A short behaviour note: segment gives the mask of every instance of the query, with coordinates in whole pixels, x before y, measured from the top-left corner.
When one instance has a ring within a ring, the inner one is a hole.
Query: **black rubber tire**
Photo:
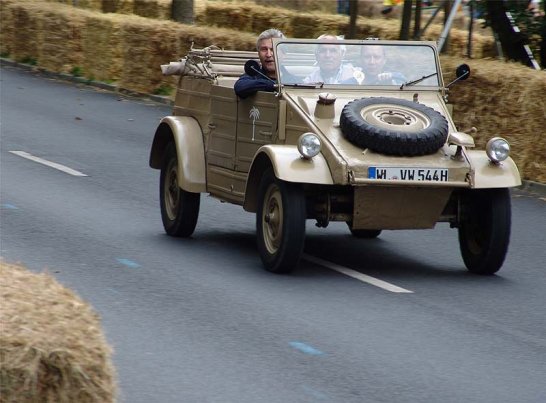
[[[406,100],[386,97],[361,98],[350,102],[343,108],[340,119],[340,127],[345,137],[355,145],[383,154],[403,156],[414,156],[432,154],[442,147],[446,143],[448,132],[448,123],[445,117],[435,110],[422,104]]]
[[[304,247],[306,214],[305,196],[301,185],[282,181],[276,178],[272,170],[268,169],[262,177],[258,191],[258,209],[256,217],[257,237],[257,245],[260,256],[266,270],[275,273],[290,273],[297,267]]]
[[[352,229],[352,224],[351,222],[347,222],[347,224],[351,233],[353,237],[361,239],[371,239],[376,238],[381,234],[382,230],[376,229]]]
[[[167,234],[174,237],[188,237],[192,235],[196,227],[200,206],[200,193],[195,193],[186,191],[180,188],[178,180],[178,171],[177,173],[178,162],[177,155],[174,143],[170,143],[166,148],[163,159],[160,178],[160,197],[161,215],[164,228]]]
[[[482,275],[490,275],[495,273],[502,267],[508,248],[511,229],[511,205],[509,189],[484,189],[482,190],[469,190],[462,193],[461,198],[461,215],[458,232],[460,248],[463,260],[467,268],[470,272]]]

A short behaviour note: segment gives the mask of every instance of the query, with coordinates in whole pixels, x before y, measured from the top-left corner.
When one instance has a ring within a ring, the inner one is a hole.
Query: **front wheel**
[[[464,263],[470,272],[483,275],[490,275],[496,273],[502,266],[508,249],[511,227],[511,211],[510,194],[508,189],[484,189],[464,192],[461,197],[461,217],[458,231],[460,248]]]
[[[266,269],[274,273],[289,273],[297,266],[303,250],[305,235],[305,222],[306,218],[305,199],[303,189],[297,184],[281,181],[275,177],[273,172],[270,168],[261,179],[258,192],[258,209],[256,218],[257,232],[257,244],[261,259]]]
[[[200,193],[194,193],[186,191],[180,188],[178,177],[178,162],[176,150],[174,144],[170,143],[166,149],[161,169],[160,182],[160,199],[161,215],[164,228],[168,235],[176,237],[187,237],[191,236],[195,229],[198,217],[200,205]]]

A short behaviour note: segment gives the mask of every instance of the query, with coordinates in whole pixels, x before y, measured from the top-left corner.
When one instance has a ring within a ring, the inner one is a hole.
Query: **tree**
[[[171,15],[172,20],[182,23],[188,24],[192,24],[194,21],[194,0],[172,0]]]

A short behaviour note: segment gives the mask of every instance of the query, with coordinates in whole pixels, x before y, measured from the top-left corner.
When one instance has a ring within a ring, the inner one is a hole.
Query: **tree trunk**
[[[413,0],[404,0],[402,16],[400,35],[400,40],[408,40],[409,38],[411,21],[412,17],[412,12]]]
[[[172,0],[171,16],[172,20],[182,23],[189,24],[193,24],[194,20],[194,0]]]
[[[356,24],[358,13],[358,1],[356,0],[351,0],[349,4],[349,12],[350,16],[349,27],[348,38],[346,39],[355,39],[356,37]]]

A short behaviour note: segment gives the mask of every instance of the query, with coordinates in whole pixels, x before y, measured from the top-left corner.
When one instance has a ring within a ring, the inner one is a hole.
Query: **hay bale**
[[[53,71],[60,71],[66,73],[70,73],[73,68],[83,66],[84,62],[84,57],[82,45],[82,37],[83,33],[86,29],[86,21],[83,13],[68,7],[61,8],[44,11],[41,16],[43,35],[43,42],[40,59],[40,66]]]
[[[17,61],[28,62],[32,61],[36,63],[40,56],[43,32],[41,25],[42,21],[40,17],[41,11],[39,5],[23,2],[17,3],[8,3],[4,5],[2,12],[6,12],[6,9],[11,10],[13,29],[13,43],[11,57]]]
[[[0,54],[4,56],[11,55],[13,51],[15,40],[14,36],[15,32],[13,20],[12,9],[8,5],[13,5],[13,0],[7,0],[2,3],[0,13]]]
[[[92,77],[97,80],[101,81],[116,82],[120,80],[124,62],[122,45],[121,24],[118,22],[124,17],[113,14],[106,15],[94,13],[90,13],[86,15],[86,29],[82,37],[82,47],[84,56],[83,69],[86,77]]]
[[[0,261],[0,301],[0,321],[2,325],[2,332],[0,340],[0,395],[3,403],[77,403],[113,402],[115,398],[115,373],[110,360],[111,350],[107,343],[101,330],[98,316],[91,308],[71,291],[62,286],[46,273],[34,274],[17,265],[9,264]]]

